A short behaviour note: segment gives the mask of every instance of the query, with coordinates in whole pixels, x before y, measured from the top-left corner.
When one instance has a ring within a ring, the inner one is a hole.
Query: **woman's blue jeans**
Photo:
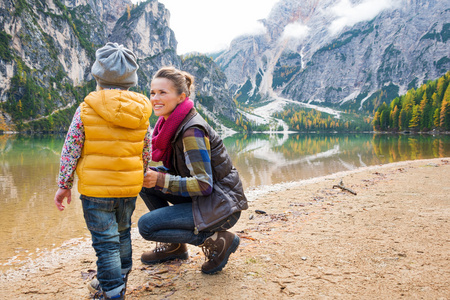
[[[228,229],[235,225],[240,216],[240,212],[234,214],[223,221],[219,222],[210,228],[199,232],[198,235],[194,234],[195,224],[192,209],[192,201],[190,197],[175,196],[170,194],[165,194],[152,188],[143,188],[140,195],[151,212],[140,217],[138,224],[139,231],[142,237],[147,240],[166,243],[186,243],[197,246],[203,244],[203,242],[217,231],[223,231]]]
[[[125,286],[123,279],[122,274],[126,274],[132,269],[132,251],[130,229],[131,231],[131,217],[135,209],[136,197],[122,198],[103,198],[89,197],[81,195],[84,216],[87,226],[91,233],[92,237],[92,245],[95,250],[97,257],[97,278],[103,291],[110,297],[119,294]]]

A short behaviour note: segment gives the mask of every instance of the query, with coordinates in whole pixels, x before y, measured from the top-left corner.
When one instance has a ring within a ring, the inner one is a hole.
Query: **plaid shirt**
[[[211,163],[211,158],[210,143],[209,139],[202,130],[194,127],[188,129],[184,132],[182,140],[186,165],[190,172],[191,177],[183,177],[176,175],[171,175],[167,173],[158,173],[155,189],[167,193],[178,196],[190,197],[195,196],[203,196],[211,194],[213,185],[213,179]]]

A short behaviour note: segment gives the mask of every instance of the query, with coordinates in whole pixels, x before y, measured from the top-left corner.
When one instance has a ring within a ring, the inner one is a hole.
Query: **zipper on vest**
[[[199,234],[198,228],[195,226],[194,229],[194,234],[197,235]]]

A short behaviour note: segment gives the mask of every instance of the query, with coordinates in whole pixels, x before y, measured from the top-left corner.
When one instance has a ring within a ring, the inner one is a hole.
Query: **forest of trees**
[[[412,88],[405,95],[394,98],[393,100],[387,99],[388,103],[384,102],[374,108],[373,117],[362,112],[358,113],[345,111],[339,119],[331,115],[312,109],[306,109],[294,104],[288,106],[281,112],[277,112],[273,116],[285,121],[291,130],[307,132],[316,131],[322,132],[333,131],[343,132],[350,131],[367,131],[371,130],[396,132],[401,131],[426,132],[431,130],[444,131],[450,131],[450,71],[443,76],[436,80],[427,82],[417,89]]]
[[[373,128],[376,131],[404,131],[425,132],[431,130],[446,131],[450,131],[450,71],[435,81],[429,81],[417,89],[411,89],[404,95],[396,98],[389,104],[384,103],[379,106],[374,113]]]
[[[282,112],[278,112],[273,115],[275,118],[279,118],[285,121],[288,125],[290,130],[309,132],[314,131],[326,132],[331,131],[359,131],[370,130],[371,118],[353,114],[350,119],[348,116],[344,116],[338,119],[332,115],[312,109],[302,108],[295,104],[287,106]]]

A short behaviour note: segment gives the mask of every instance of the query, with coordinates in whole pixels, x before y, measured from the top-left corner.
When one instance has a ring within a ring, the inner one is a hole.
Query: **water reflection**
[[[278,135],[254,134],[252,135],[236,135],[225,139],[224,143],[241,176],[245,189],[254,187],[321,176],[345,170],[349,170],[364,166],[388,163],[398,161],[450,156],[450,136],[413,135],[331,134],[282,134]],[[0,135],[0,240],[7,241],[0,244],[0,271],[17,262],[43,250],[58,246],[64,241],[72,238],[90,236],[84,223],[79,195],[74,188],[72,195],[73,202],[62,213],[57,210],[53,203],[59,166],[59,159],[64,137],[60,136],[44,137],[29,137]],[[134,223],[146,210],[142,201],[138,201],[137,210],[133,218]]]
[[[56,190],[56,182],[59,166],[59,157],[63,141],[62,137],[42,137],[32,138],[17,136],[0,136],[0,164],[1,168],[0,175],[0,238],[8,243],[1,243],[0,250],[0,263],[6,263],[12,258],[22,259],[30,256],[30,251],[34,253],[60,244],[69,237],[82,236],[83,232],[82,213],[77,201],[73,202],[69,213],[61,214],[53,204],[53,197]]]
[[[400,135],[396,136],[386,135],[374,135],[372,144],[376,155],[380,157],[381,163],[388,163],[398,161],[422,159],[433,157],[445,157],[449,155],[449,136],[416,135]]]
[[[411,135],[336,134],[332,135],[324,134],[259,135],[238,135],[227,138],[224,142],[230,153],[242,177],[246,188],[287,181],[298,180],[325,175],[345,170],[349,170],[364,166],[389,163],[390,162],[419,159],[449,156],[449,136]]]

